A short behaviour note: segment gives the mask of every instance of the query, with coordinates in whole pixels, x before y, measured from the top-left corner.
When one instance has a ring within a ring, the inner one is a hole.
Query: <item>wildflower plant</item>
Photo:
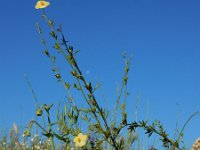
[[[125,63],[124,73],[118,95],[116,99],[116,107],[113,116],[110,116],[110,109],[106,109],[101,106],[95,95],[96,91],[101,85],[99,84],[94,84],[86,80],[77,62],[76,55],[79,51],[75,49],[72,45],[70,45],[63,32],[61,25],[57,26],[46,14],[43,9],[50,5],[51,3],[41,0],[36,3],[35,8],[38,9],[42,9],[42,17],[46,25],[48,26],[50,38],[54,41],[50,49],[48,43],[44,37],[45,37],[41,27],[38,22],[36,25],[44,48],[44,53],[50,61],[52,65],[52,70],[57,81],[59,81],[67,91],[68,100],[63,106],[59,105],[56,115],[56,121],[52,121],[51,109],[53,108],[53,104],[48,105],[44,104],[37,107],[36,113],[37,119],[31,121],[23,134],[27,137],[31,136],[31,131],[34,125],[41,129],[42,134],[50,141],[50,145],[49,149],[56,149],[55,139],[62,142],[67,150],[74,147],[81,149],[111,149],[115,150],[132,149],[133,142],[137,141],[138,136],[136,133],[136,128],[142,128],[149,137],[153,134],[157,134],[159,136],[164,148],[175,150],[176,149],[181,149],[180,140],[181,135],[176,139],[170,138],[159,121],[154,121],[151,125],[148,121],[140,120],[142,121],[133,120],[132,122],[128,122],[127,117],[126,104],[126,100],[129,95],[129,92],[127,92],[128,76],[131,58],[127,58],[126,54],[122,55]],[[57,62],[57,54],[60,54],[68,65],[70,70],[70,75],[72,80],[63,78],[65,75],[58,69]],[[73,97],[72,89],[81,95],[86,105],[83,107],[77,104]],[[42,124],[37,120],[41,118],[46,118],[46,123]],[[83,122],[87,129],[85,132],[79,122]],[[121,115],[121,120],[117,119],[119,112]],[[127,130],[126,134],[123,133]]]

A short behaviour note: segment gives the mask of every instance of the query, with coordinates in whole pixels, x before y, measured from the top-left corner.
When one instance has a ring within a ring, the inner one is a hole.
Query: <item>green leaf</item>
[[[53,38],[57,40],[57,36],[55,32],[53,31],[49,33]]]
[[[59,51],[61,51],[61,48],[59,43],[54,43],[56,44],[52,47],[58,50]]]

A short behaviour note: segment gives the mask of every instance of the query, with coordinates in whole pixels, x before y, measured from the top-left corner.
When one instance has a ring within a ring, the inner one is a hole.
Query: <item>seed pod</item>
[[[61,75],[58,73],[54,76],[58,79],[61,79]]]

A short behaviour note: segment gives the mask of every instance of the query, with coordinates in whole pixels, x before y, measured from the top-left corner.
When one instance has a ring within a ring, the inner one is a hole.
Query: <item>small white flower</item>
[[[39,142],[40,146],[42,143],[41,139]]]

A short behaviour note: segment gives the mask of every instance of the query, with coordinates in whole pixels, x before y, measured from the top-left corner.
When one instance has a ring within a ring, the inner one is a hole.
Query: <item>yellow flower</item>
[[[45,8],[50,5],[50,3],[43,0],[40,0],[36,3],[35,8],[36,9],[40,9]]]
[[[190,150],[199,150],[200,148],[200,138],[198,138],[192,146],[192,149]]]
[[[74,140],[76,147],[81,147],[85,145],[87,141],[87,135],[85,135],[81,133],[79,133],[78,136],[75,137]]]

